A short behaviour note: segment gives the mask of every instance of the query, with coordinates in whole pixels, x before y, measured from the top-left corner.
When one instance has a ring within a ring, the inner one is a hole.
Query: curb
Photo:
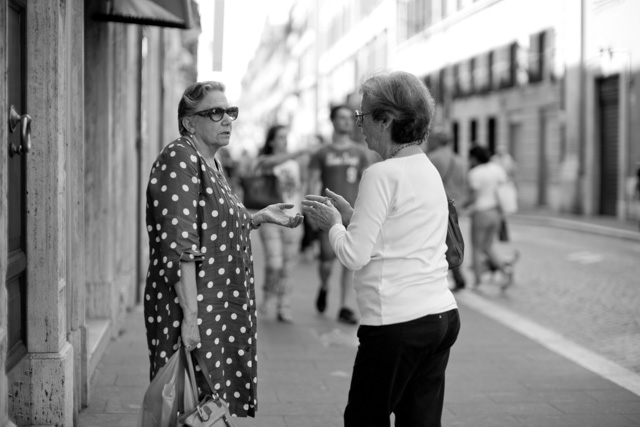
[[[541,225],[548,226],[576,231],[588,232],[594,234],[611,237],[640,242],[640,232],[585,222],[554,217],[546,217],[534,215],[522,214],[516,214],[510,218],[520,222],[526,222],[535,225]]]
[[[544,327],[509,309],[500,306],[480,296],[468,293],[456,294],[456,300],[466,306],[492,319],[522,335],[540,344],[555,353],[639,396],[640,396],[640,375],[635,373],[600,355],[577,344],[560,334]]]

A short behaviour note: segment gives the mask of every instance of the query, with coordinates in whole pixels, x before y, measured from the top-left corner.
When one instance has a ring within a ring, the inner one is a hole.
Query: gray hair
[[[186,135],[189,133],[182,123],[182,119],[195,113],[197,107],[207,93],[217,91],[224,93],[226,88],[223,83],[212,81],[207,81],[203,82],[197,82],[192,84],[185,89],[178,106],[178,117],[179,131],[181,135]]]
[[[391,138],[395,143],[403,143],[426,140],[428,135],[435,112],[435,102],[424,82],[412,74],[404,71],[383,72],[366,78],[361,86],[360,92],[369,99],[369,110],[374,120],[383,120],[387,114],[392,117]]]

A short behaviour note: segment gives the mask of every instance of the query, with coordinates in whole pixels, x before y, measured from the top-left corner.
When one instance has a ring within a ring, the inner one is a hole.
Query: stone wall
[[[144,224],[144,189],[152,161],[168,140],[164,136],[164,123],[175,122],[176,99],[174,90],[165,102],[165,87],[182,86],[196,68],[190,53],[183,45],[184,31],[93,21],[93,15],[100,3],[87,0],[36,0],[27,2],[27,99],[31,116],[33,149],[27,160],[27,248],[28,252],[27,353],[10,372],[0,372],[0,426],[21,425],[73,426],[78,412],[90,402],[90,365],[89,335],[88,326],[91,319],[103,319],[108,326],[104,346],[122,327],[123,311],[136,304],[147,261],[144,252],[147,246]],[[4,280],[7,268],[7,170],[3,166],[0,170],[0,284],[0,366],[5,366],[7,354],[7,294]],[[7,42],[5,32],[0,32],[0,61],[6,63]],[[4,76],[0,80],[0,99],[7,99],[7,80]],[[7,22],[7,1],[0,4],[0,22]],[[0,165],[7,165],[7,150],[0,150]],[[0,126],[0,141],[7,141],[6,126]],[[0,115],[7,117],[6,104],[0,102]],[[143,53],[143,31],[149,48]],[[175,102],[171,113],[162,106]]]
[[[73,40],[71,32],[79,23],[73,20],[74,2],[51,1],[29,2],[26,15],[27,45],[22,47],[26,53],[27,106],[32,119],[31,134],[33,146],[26,158],[27,172],[26,192],[27,216],[26,250],[27,254],[27,354],[8,375],[9,414],[18,425],[72,425],[74,406],[74,349],[67,340],[69,330],[68,303],[70,298],[68,256],[72,243],[67,241],[68,193],[79,189],[69,188],[67,173],[76,174],[78,169],[66,167],[79,154],[67,150],[74,134],[71,122],[76,116],[72,108],[78,108],[78,91],[69,86],[70,65],[73,61],[69,42]]]

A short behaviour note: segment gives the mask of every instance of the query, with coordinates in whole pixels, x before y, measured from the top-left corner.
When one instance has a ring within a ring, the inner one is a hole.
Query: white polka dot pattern
[[[198,316],[197,321],[201,339],[200,351],[219,393],[227,397],[232,415],[254,416],[257,408],[256,386],[257,382],[256,347],[255,295],[249,223],[249,214],[238,200],[221,173],[209,166],[188,140],[182,138],[168,145],[159,156],[152,169],[147,190],[147,221],[150,246],[150,259],[144,303],[151,376],[155,375],[177,349],[182,317],[174,285],[180,278],[180,261],[195,261],[196,265]],[[197,366],[198,387],[206,391],[208,386],[200,370]]]

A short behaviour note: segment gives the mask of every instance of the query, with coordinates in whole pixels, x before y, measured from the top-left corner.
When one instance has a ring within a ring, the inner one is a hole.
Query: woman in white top
[[[445,257],[448,210],[445,192],[439,173],[418,145],[427,137],[434,110],[434,102],[426,86],[412,74],[400,71],[371,77],[363,83],[361,107],[355,114],[369,148],[381,156],[383,161],[373,164],[364,172],[353,209],[341,196],[326,189],[328,197],[307,196],[303,203],[303,211],[318,227],[328,230],[331,244],[339,260],[348,268],[355,271],[353,282],[361,318],[358,336],[360,343],[355,361],[348,403],[344,415],[345,427],[389,426],[391,413],[395,414],[396,426],[440,426],[444,394],[444,379],[450,348],[456,340],[460,325],[456,302],[448,287],[447,275],[448,265]]]
[[[494,242],[503,216],[499,209],[497,194],[498,186],[508,182],[508,177],[504,169],[495,162],[491,162],[488,150],[481,146],[475,146],[469,150],[469,159],[471,168],[467,176],[469,194],[462,207],[469,207],[471,219],[471,231],[474,283],[476,287],[480,285],[482,274],[487,270],[494,272],[498,271],[502,272],[504,279],[501,285],[502,291],[513,283],[513,263],[518,259],[518,252],[515,252],[512,260],[506,262],[499,257],[494,248]]]

